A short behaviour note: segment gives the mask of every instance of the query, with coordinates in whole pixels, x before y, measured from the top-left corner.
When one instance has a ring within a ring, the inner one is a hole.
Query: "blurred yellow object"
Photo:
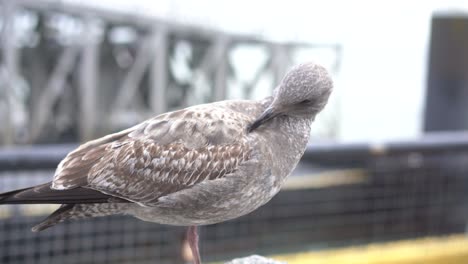
[[[417,264],[457,264],[468,263],[468,235],[453,235],[453,236],[433,238],[428,238],[376,244],[372,244],[368,246],[351,247],[343,249],[308,252],[293,254],[289,254],[273,256],[273,259],[286,262],[289,264]]]
[[[329,170],[322,172],[303,176],[295,177],[288,177],[283,186],[281,190],[313,189],[316,189],[339,186],[346,185],[357,184],[361,184],[367,181],[369,177],[368,172],[364,169],[337,169],[335,170]]]
[[[22,214],[22,215],[29,216],[41,216],[46,215],[53,212],[54,211],[61,205],[57,204],[43,204],[39,205],[35,204],[26,204],[24,205],[20,205],[20,210]]]
[[[11,206],[4,206],[0,207],[0,219],[3,219],[11,217],[12,213],[11,210]]]

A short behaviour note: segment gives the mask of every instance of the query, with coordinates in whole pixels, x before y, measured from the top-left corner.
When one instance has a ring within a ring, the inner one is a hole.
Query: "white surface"
[[[251,256],[242,258],[238,258],[231,261],[224,263],[227,264],[287,264],[284,262],[276,261],[272,259],[270,259],[257,255],[253,255]]]

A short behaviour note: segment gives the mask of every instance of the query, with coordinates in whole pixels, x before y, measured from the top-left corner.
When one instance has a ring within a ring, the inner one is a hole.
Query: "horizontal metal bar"
[[[104,20],[110,23],[120,24],[133,25],[150,30],[157,24],[163,26],[173,32],[185,37],[206,38],[214,38],[221,34],[226,34],[224,32],[199,25],[193,25],[171,21],[167,21],[156,17],[135,12],[129,12],[112,10],[67,2],[54,0],[16,0],[17,4],[25,8],[45,13],[49,13],[58,12],[68,14],[75,16],[93,16]],[[283,41],[277,42],[253,35],[230,33],[229,38],[232,42],[257,43],[269,44],[274,43],[279,43],[290,46],[299,47],[328,47],[335,46],[340,46],[336,44],[312,44],[305,42],[299,42]]]
[[[31,170],[50,169],[52,170],[56,168],[58,164],[68,153],[78,146],[74,144],[58,144],[54,145],[38,145],[9,148],[0,149],[0,171],[17,171],[24,170],[26,171]]]
[[[128,12],[112,10],[96,7],[91,7],[86,5],[63,2],[64,1],[44,0],[39,1],[35,0],[18,0],[17,3],[23,7],[42,12],[50,13],[55,12],[59,12],[77,16],[94,16],[96,17],[112,23],[133,25],[151,30],[155,24],[163,25],[172,30],[187,36],[203,36],[205,37],[214,36],[220,33],[220,31],[209,29],[202,26],[195,26],[172,22],[165,21],[152,16],[147,15],[135,12]],[[249,41],[260,41],[258,37],[243,35],[237,35],[237,38]]]
[[[415,140],[395,141],[375,144],[371,143],[349,143],[345,144],[337,143],[322,143],[316,142],[309,145],[301,162],[322,164],[343,167],[347,166],[352,167],[365,165],[371,157],[405,153],[432,153],[452,151],[464,151],[468,152],[468,133],[464,132],[457,132],[453,133],[443,133],[431,134]],[[0,149],[0,171],[25,170],[48,169],[55,169],[59,162],[65,157],[67,153],[78,146],[74,144],[58,144],[54,145],[33,145],[35,146],[8,148]]]
[[[439,132],[425,135],[417,139],[385,142],[361,143],[346,143],[342,144],[338,143],[313,143],[308,146],[303,157],[303,161],[310,162],[333,165],[338,165],[351,166],[355,165],[360,166],[365,165],[368,160],[373,157],[403,153],[432,153],[444,151],[468,151],[468,132]]]

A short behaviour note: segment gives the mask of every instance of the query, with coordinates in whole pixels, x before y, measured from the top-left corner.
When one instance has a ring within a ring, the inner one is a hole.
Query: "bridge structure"
[[[113,11],[60,1],[44,0],[22,0],[14,1],[2,0],[0,4],[1,11],[0,98],[0,141],[2,145],[85,141],[129,126],[156,114],[197,103],[229,99],[229,89],[241,89],[241,98],[251,98],[253,90],[264,77],[271,81],[270,87],[279,82],[287,69],[294,61],[294,53],[301,49],[327,48],[335,53],[337,58],[334,67],[338,67],[341,46],[334,44],[318,44],[291,42],[277,42],[254,36],[224,32],[204,27],[166,21],[136,13]],[[259,49],[264,56],[259,62],[254,74],[247,78],[240,76],[233,53],[241,47]]]

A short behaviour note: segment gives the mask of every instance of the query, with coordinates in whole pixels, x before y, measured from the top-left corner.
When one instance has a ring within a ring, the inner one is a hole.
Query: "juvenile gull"
[[[57,203],[63,205],[41,223],[33,227],[32,231],[40,231],[66,220],[120,214],[132,215],[145,221],[171,225],[189,226],[187,237],[196,263],[200,263],[198,244],[197,226],[218,223],[247,214],[270,200],[279,190],[286,177],[291,173],[305,151],[313,119],[324,107],[332,90],[332,79],[322,66],[312,63],[297,65],[288,72],[272,96],[259,101],[245,100],[230,100],[195,106],[159,115],[126,130],[85,143],[67,155],[59,164],[52,182],[33,187],[0,194],[0,204],[36,204]]]

